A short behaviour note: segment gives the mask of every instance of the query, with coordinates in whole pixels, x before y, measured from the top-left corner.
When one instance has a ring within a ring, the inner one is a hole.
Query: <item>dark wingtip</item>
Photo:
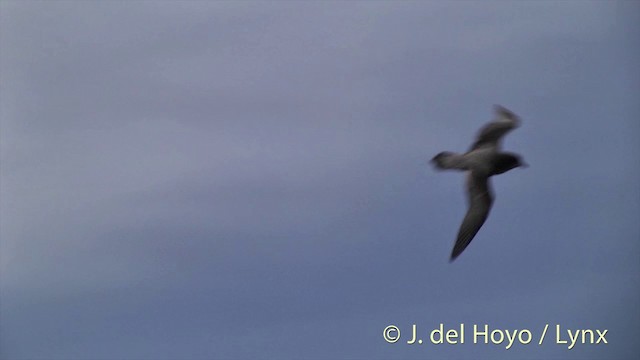
[[[451,255],[449,259],[449,263],[451,263],[455,261],[460,254],[460,251],[459,253],[455,253],[455,250],[454,250]]]
[[[494,104],[493,107],[494,111],[498,112],[502,112],[511,113],[513,112],[503,106],[498,104]]]
[[[514,122],[516,126],[518,126],[520,122],[520,118],[512,111],[501,105],[495,104],[494,104],[493,108],[495,113],[500,116],[506,117]]]

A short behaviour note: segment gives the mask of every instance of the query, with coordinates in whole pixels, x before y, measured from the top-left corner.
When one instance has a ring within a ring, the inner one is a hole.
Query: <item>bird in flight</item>
[[[501,151],[501,140],[508,133],[519,126],[520,120],[513,112],[499,105],[494,105],[496,118],[481,128],[471,148],[464,154],[449,152],[440,152],[431,161],[437,170],[461,170],[467,172],[467,191],[469,207],[460,227],[454,247],[451,254],[450,261],[455,260],[467,247],[487,219],[494,199],[489,179],[491,176],[501,174],[518,167],[528,167],[518,154]]]

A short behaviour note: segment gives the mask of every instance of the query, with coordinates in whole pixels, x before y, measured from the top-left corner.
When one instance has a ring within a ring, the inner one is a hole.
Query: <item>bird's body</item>
[[[467,188],[469,207],[461,226],[451,256],[451,261],[458,257],[469,244],[486,220],[489,214],[494,198],[489,180],[491,176],[501,174],[514,168],[526,166],[518,154],[501,151],[501,139],[509,132],[519,126],[519,119],[515,114],[503,107],[495,105],[495,110],[497,118],[483,127],[478,134],[476,140],[468,152],[461,154],[449,152],[441,152],[431,160],[435,167],[440,170],[449,169],[467,171]]]

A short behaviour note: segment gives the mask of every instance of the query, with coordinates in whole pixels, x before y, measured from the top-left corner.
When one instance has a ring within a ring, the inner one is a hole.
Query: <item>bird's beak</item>
[[[524,168],[528,168],[530,166],[526,163],[524,162],[522,163],[521,163],[520,167]]]

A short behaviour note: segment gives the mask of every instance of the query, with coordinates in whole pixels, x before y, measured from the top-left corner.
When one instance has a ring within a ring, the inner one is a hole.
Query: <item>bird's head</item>
[[[446,166],[446,162],[448,158],[449,158],[454,154],[451,152],[445,151],[439,153],[431,159],[431,163],[436,169],[441,170],[447,168]]]

